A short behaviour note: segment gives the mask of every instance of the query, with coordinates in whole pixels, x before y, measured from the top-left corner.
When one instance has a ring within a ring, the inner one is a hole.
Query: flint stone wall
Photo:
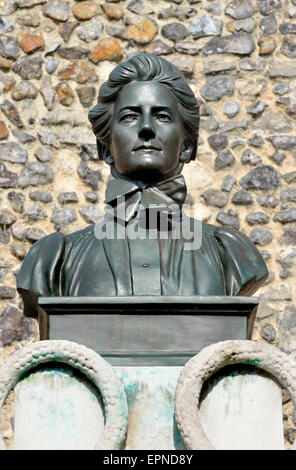
[[[258,247],[265,259],[270,273],[265,286],[258,292],[260,303],[253,338],[274,345],[296,357],[296,268],[296,139],[295,135],[296,93],[296,0],[235,0],[231,1],[187,0],[64,1],[48,0],[0,0],[0,312],[0,340],[4,346],[4,355],[33,340],[37,333],[35,321],[23,318],[21,301],[15,289],[15,278],[22,261],[32,244],[41,237],[57,230],[70,233],[96,221],[101,212],[97,205],[103,202],[105,188],[109,173],[108,166],[98,161],[94,138],[87,120],[88,110],[95,104],[98,90],[116,63],[142,50],[161,55],[176,64],[186,76],[201,105],[201,123],[198,159],[184,169],[189,191],[187,202],[198,208],[197,216],[210,223],[229,226],[245,232]],[[289,397],[284,393],[284,419],[288,446],[296,436],[295,412],[291,413]],[[10,398],[3,416],[1,431],[9,442],[12,435]]]

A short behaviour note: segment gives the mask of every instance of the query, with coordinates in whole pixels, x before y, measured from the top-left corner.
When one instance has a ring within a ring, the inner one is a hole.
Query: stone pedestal
[[[93,449],[103,429],[104,423],[103,410],[98,393],[90,383],[71,368],[60,366],[42,366],[42,370],[36,371],[24,378],[15,388],[15,449]],[[262,371],[256,372],[247,366],[236,367],[224,370],[209,381],[200,404],[200,412],[203,425],[208,437],[217,449],[283,449],[283,439],[281,390],[275,381]],[[174,419],[174,402],[176,386],[182,367],[164,367],[114,367],[121,378],[127,398],[129,411],[128,429],[125,449],[170,450],[185,448]]]

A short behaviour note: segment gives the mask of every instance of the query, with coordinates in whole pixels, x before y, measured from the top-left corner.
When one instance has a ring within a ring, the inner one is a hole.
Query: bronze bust
[[[30,315],[29,308],[26,312],[26,292],[32,292],[39,296],[121,296],[147,295],[251,295],[262,285],[267,275],[266,265],[257,249],[244,234],[232,229],[201,223],[201,245],[187,250],[185,236],[174,237],[173,224],[182,225],[186,219],[195,231],[195,221],[184,215],[182,209],[186,195],[186,185],[181,172],[184,164],[196,158],[199,118],[199,108],[195,97],[183,76],[174,66],[164,59],[153,55],[140,53],[117,66],[100,89],[98,103],[88,114],[96,137],[99,157],[110,165],[112,175],[106,190],[106,200],[109,210],[99,223],[66,236],[57,232],[43,238],[34,244],[23,263],[17,279],[18,288],[25,302],[25,314]],[[156,236],[143,238],[132,236],[142,227],[147,234],[151,228]],[[112,236],[97,236],[103,233],[110,220],[115,230]],[[149,221],[152,205],[157,216],[152,227]],[[162,237],[161,220],[167,222],[166,234]],[[125,210],[120,210],[123,202]]]

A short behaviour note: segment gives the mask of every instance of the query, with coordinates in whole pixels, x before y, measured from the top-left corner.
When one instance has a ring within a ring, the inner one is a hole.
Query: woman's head
[[[182,132],[182,146],[181,151],[184,163],[194,159],[196,155],[198,134],[199,116],[199,107],[192,91],[186,82],[183,75],[178,69],[163,58],[149,54],[140,53],[120,64],[111,72],[108,81],[101,86],[97,105],[89,113],[89,118],[94,132],[97,138],[99,157],[110,162],[110,146],[112,151],[113,128],[115,124],[114,116],[119,112],[117,104],[121,100],[123,95],[122,90],[126,87],[126,92],[130,96],[129,101],[134,101],[143,107],[139,110],[140,115],[147,103],[138,99],[140,88],[147,89],[147,86],[141,87],[132,95],[131,90],[134,82],[150,82],[157,85],[151,87],[152,93],[154,89],[161,90],[161,86],[165,87],[163,95],[170,95],[175,104],[178,115],[180,132]],[[137,110],[133,118],[131,114],[125,121],[124,133],[128,126],[131,130],[135,124],[127,125],[126,121],[136,120]],[[164,120],[157,114],[156,126],[156,135],[158,131],[158,124],[161,124],[160,130],[164,129]],[[135,104],[131,102],[130,108]]]

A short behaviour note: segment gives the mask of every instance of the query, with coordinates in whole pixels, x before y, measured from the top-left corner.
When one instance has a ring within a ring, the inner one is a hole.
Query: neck
[[[156,175],[150,174],[146,176],[142,175],[128,176],[118,173],[114,165],[111,166],[111,173],[114,178],[118,179],[122,179],[131,182],[135,184],[141,188],[143,187],[154,186],[172,177],[180,174],[182,170],[184,165],[183,163],[179,163],[175,169],[168,173],[164,175]]]

